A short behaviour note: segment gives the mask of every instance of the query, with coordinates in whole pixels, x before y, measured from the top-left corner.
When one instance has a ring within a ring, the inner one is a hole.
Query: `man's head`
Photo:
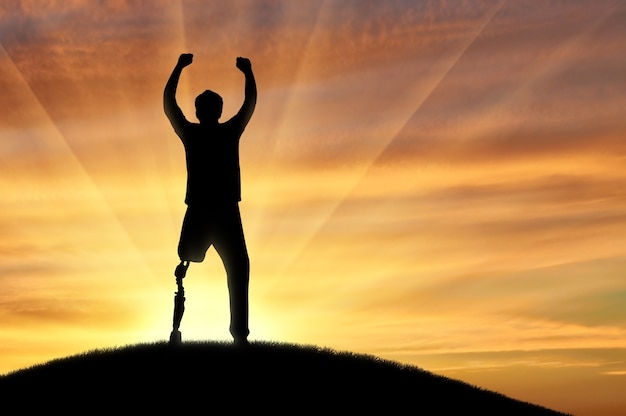
[[[210,90],[207,90],[196,97],[195,102],[196,112],[196,116],[201,123],[206,122],[217,122],[221,116],[223,107],[223,100],[220,95]]]

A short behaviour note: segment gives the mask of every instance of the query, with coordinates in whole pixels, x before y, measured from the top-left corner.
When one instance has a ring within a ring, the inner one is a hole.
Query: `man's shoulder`
[[[184,122],[177,131],[177,132],[183,141],[188,140],[192,140],[196,137],[201,136],[201,125],[198,123],[192,122],[185,120],[185,124]]]
[[[239,117],[233,115],[233,117],[224,122],[220,124],[223,132],[231,136],[235,136],[235,138],[239,138],[243,132],[246,126]]]

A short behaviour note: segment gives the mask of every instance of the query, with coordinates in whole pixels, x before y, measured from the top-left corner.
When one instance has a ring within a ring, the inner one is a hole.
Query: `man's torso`
[[[241,186],[239,160],[239,141],[241,134],[235,127],[227,122],[208,126],[195,123],[188,123],[182,132],[181,139],[185,147],[187,171],[187,188],[185,202],[189,204],[217,204],[241,201]]]

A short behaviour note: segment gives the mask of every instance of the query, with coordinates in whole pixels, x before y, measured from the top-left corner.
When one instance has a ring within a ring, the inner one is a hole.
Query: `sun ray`
[[[361,171],[359,176],[345,192],[342,198],[335,203],[322,218],[318,216],[315,227],[311,229],[302,243],[285,264],[279,275],[284,275],[285,271],[302,255],[306,248],[320,231],[333,217],[342,206],[350,199],[350,195],[363,183],[384,154],[386,149],[399,137],[401,137],[403,129],[407,127],[413,117],[418,114],[423,105],[432,95],[437,88],[460,61],[469,49],[494,19],[504,4],[503,2],[497,5],[471,41],[462,50],[454,61],[432,86],[429,92],[419,104],[417,108],[407,120],[404,126],[389,140],[385,144],[371,160],[369,164]],[[568,65],[568,55],[595,30],[612,15],[616,12],[616,6],[604,10],[600,10],[587,26],[583,28],[570,38],[555,51],[550,59],[542,66],[536,68],[533,74],[526,79],[522,84],[514,86],[509,92],[507,100],[499,103],[499,107],[493,111],[504,111],[507,107],[507,103],[515,102],[528,93],[542,80],[559,70]],[[484,123],[476,123],[476,126],[481,125],[481,134],[485,132]],[[466,131],[464,136],[471,136],[473,131]],[[487,117],[493,118],[495,114],[491,113]]]
[[[324,0],[321,4],[315,11],[311,30],[309,32],[304,44],[301,49],[301,53],[297,58],[297,63],[294,69],[294,75],[292,85],[296,85],[301,82],[304,75],[308,69],[307,63],[315,47],[315,38],[319,35],[324,17],[324,14],[329,12],[329,0]],[[285,100],[282,102],[278,112],[279,113],[276,128],[267,132],[266,136],[269,138],[281,137],[278,133],[284,126],[287,116],[287,109],[291,107],[293,103],[297,98],[295,88],[290,88]],[[274,139],[271,144],[272,154],[272,160],[275,160],[278,144]],[[295,3],[289,3],[295,8],[290,9],[292,13],[296,13]],[[291,55],[290,57],[284,57],[281,59],[294,59]]]
[[[499,118],[507,111],[509,105],[514,104],[531,94],[541,82],[551,77],[563,69],[572,65],[573,60],[576,56],[575,51],[583,44],[609,19],[617,13],[618,5],[613,5],[604,9],[596,10],[589,20],[587,25],[579,29],[556,47],[542,65],[537,67],[525,78],[523,83],[514,85],[508,92],[506,99],[499,102],[497,107],[484,118]],[[280,276],[284,276],[289,268],[306,252],[309,246],[319,233],[332,219],[343,206],[348,203],[353,192],[363,185],[383,156],[385,151],[402,133],[402,128],[380,151],[349,190],[345,192],[344,198],[337,202],[325,217],[319,219],[315,232],[308,235],[306,240],[281,271]],[[334,292],[322,298],[310,298],[305,301],[311,304],[316,308],[322,309],[330,303],[341,301],[342,297],[354,290],[353,282],[343,283],[337,282]],[[498,8],[463,51],[453,65],[442,76],[437,84],[433,86],[430,92],[419,105],[412,117],[419,113],[421,107],[428,99],[437,87],[460,61],[469,48],[492,21],[502,6],[501,2]],[[475,123],[481,126],[480,131],[469,130],[464,133],[464,137],[470,137],[477,133],[485,134],[485,128],[484,123]],[[410,123],[410,117],[405,126]],[[390,200],[387,204],[393,204]]]
[[[97,201],[100,207],[116,226],[118,234],[132,247],[135,253],[141,253],[133,241],[126,228],[113,209],[71,146],[33,90],[2,44],[0,44],[0,59],[6,63],[6,68],[13,79],[19,79],[19,84],[24,87],[23,97],[27,97],[38,109],[36,113],[40,120],[34,124],[43,124],[43,130],[49,134],[40,135],[39,138],[47,142],[46,146],[56,149],[63,154],[63,162],[62,167],[63,171],[68,177],[73,185],[81,188],[75,192],[83,192],[88,195],[90,200]],[[12,172],[11,176],[22,175],[22,172]]]
[[[267,143],[267,157],[264,161],[265,165],[270,167],[276,163],[277,154],[279,145],[278,137],[280,137],[280,132],[284,127],[286,121],[289,116],[289,109],[293,102],[297,97],[297,93],[293,85],[297,85],[306,69],[306,64],[308,57],[312,52],[315,35],[319,32],[323,14],[328,8],[329,0],[323,0],[313,14],[311,26],[303,45],[299,48],[300,53],[295,57],[291,55],[285,56],[277,56],[275,60],[277,62],[297,60],[293,68],[292,87],[288,89],[284,97],[274,108],[275,115],[266,130],[259,134],[263,143]],[[261,206],[271,197],[272,185],[273,180],[269,180],[263,183],[258,184],[255,190]],[[256,211],[256,216],[248,218],[252,228],[254,228],[264,221],[265,215],[264,210]],[[289,17],[299,12],[301,5],[295,2],[287,2],[289,9],[285,22],[289,22]],[[280,27],[275,30],[280,31]]]
[[[379,143],[379,147],[367,163],[352,170],[350,179],[347,183],[341,197],[328,206],[311,222],[307,232],[302,235],[297,243],[293,242],[289,255],[283,257],[281,266],[273,276],[271,282],[266,286],[268,290],[281,279],[289,268],[302,254],[310,243],[335,213],[349,197],[351,193],[367,175],[368,171],[376,162],[378,158],[384,151],[401,133],[411,120],[420,110],[422,106],[429,98],[472,45],[486,29],[503,6],[506,0],[502,0],[488,9],[480,23],[459,48],[448,56],[442,70],[430,81],[426,91],[420,91],[416,98],[417,104],[407,112],[403,123],[390,132],[389,136]],[[307,62],[305,57],[301,62]]]
[[[179,201],[171,197],[179,187],[172,181],[172,166],[180,166],[180,154],[171,149],[180,150],[180,144],[173,131],[168,129],[156,131],[149,130],[150,126],[155,125],[153,116],[158,116],[161,121],[165,119],[160,101],[152,102],[148,109],[134,107],[134,103],[138,98],[129,96],[126,91],[128,87],[127,82],[117,82],[116,87],[124,98],[123,109],[118,110],[118,114],[126,119],[128,124],[133,130],[131,136],[139,138],[142,144],[141,161],[136,162],[142,167],[138,173],[144,175],[145,179],[155,184],[155,191],[158,192],[159,204],[167,209],[172,222],[172,227],[177,229],[180,218],[180,206]],[[177,47],[173,50],[183,53],[188,51],[187,33],[185,29],[186,18],[184,5],[182,0],[178,0],[168,7],[167,11],[170,22],[167,26],[172,27],[173,37],[168,39]],[[182,77],[178,87],[180,94],[186,96],[190,95],[190,82],[188,77]],[[165,68],[164,72],[173,67],[178,56],[174,54],[166,64],[170,66]],[[165,76],[161,84],[156,84],[157,89],[164,87],[166,80]],[[150,145],[155,142],[155,135],[163,140],[157,142],[159,146]],[[160,98],[160,94],[156,93],[154,95]]]
[[[40,96],[29,80],[29,76],[22,72],[7,50],[3,48],[4,53],[9,57],[16,73],[46,116],[46,123],[54,126],[56,132],[54,136],[72,156],[73,163],[94,189],[99,193],[99,197],[129,239],[134,242],[134,251],[144,254],[146,263],[153,266],[153,274],[163,274],[150,258],[141,226],[133,223],[134,219],[125,212],[133,196],[125,196],[136,183],[142,185],[141,192],[151,199],[151,206],[169,207],[171,226],[164,229],[161,225],[168,225],[159,219],[158,231],[169,233],[178,226],[180,208],[170,196],[173,191],[171,170],[163,169],[163,162],[167,163],[166,168],[175,165],[166,158],[172,159],[175,152],[163,150],[161,143],[173,147],[178,145],[178,141],[166,139],[169,132],[155,130],[160,124],[153,121],[155,115],[160,111],[161,102],[152,102],[147,108],[136,105],[145,102],[135,94],[141,88],[133,88],[134,78],[115,75],[109,67],[98,61],[94,63],[92,71],[101,71],[100,76],[106,71],[108,92],[114,99],[106,103],[80,80],[76,82],[76,88],[85,88],[84,93],[77,90],[86,106],[92,109],[105,106],[112,101],[114,108],[107,108],[107,113],[96,119],[83,120],[77,117],[59,122],[56,118],[60,108],[46,108],[45,102],[50,101],[51,94]],[[161,36],[168,41],[163,47],[170,49],[172,45],[178,44],[177,51],[184,51],[187,45],[183,4],[180,0],[163,9],[170,18],[166,24],[168,28],[165,32],[175,35]],[[94,152],[87,150],[82,141],[87,122],[96,146],[106,151],[99,159],[93,157]],[[54,51],[61,57],[70,59],[76,56],[75,50],[64,51],[59,47]],[[135,47],[129,42],[118,55],[127,55]],[[133,163],[121,170],[121,160]],[[73,47],[79,50],[83,45],[78,41]],[[184,78],[181,86],[184,91],[188,83]],[[109,129],[112,124],[117,124],[117,131]],[[172,56],[173,61],[168,63],[174,66],[176,56]],[[92,18],[98,13],[95,11],[87,17]],[[121,136],[133,139],[122,141]],[[128,175],[129,169],[133,169],[132,176]],[[155,56],[146,53],[149,59]],[[155,135],[161,141],[155,141]],[[148,13],[146,18],[153,18]]]

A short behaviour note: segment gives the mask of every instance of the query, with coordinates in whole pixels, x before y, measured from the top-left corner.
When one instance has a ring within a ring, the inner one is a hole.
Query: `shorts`
[[[238,247],[243,240],[243,231],[238,203],[221,206],[188,206],[183,220],[177,253],[182,261],[203,262],[210,245],[222,246],[227,249],[234,244]]]

